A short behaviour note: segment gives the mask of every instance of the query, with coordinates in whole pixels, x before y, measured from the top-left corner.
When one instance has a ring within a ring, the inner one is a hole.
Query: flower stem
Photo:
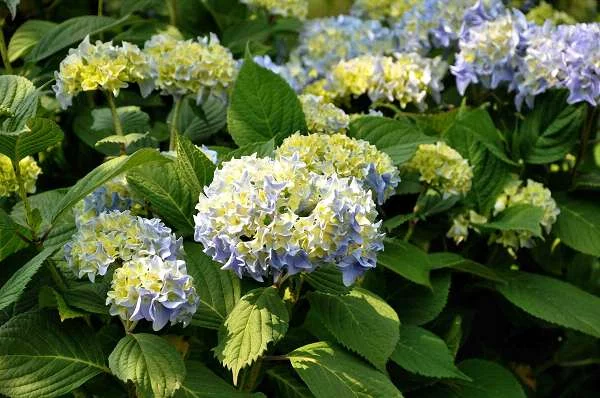
[[[122,136],[124,135],[122,126],[121,122],[115,103],[114,95],[109,91],[104,91],[107,99],[107,102],[111,111],[113,123],[114,130],[116,135]],[[124,143],[120,143],[120,154],[122,155],[126,154],[125,145]]]
[[[97,14],[98,16],[102,16],[103,14],[103,0],[98,0]]]
[[[587,114],[585,123],[581,132],[579,150],[576,159],[575,163],[571,171],[571,180],[573,180],[576,174],[577,170],[586,154],[591,133],[595,128],[597,124],[598,120],[598,108],[594,106],[587,104]]]
[[[33,228],[33,213],[27,195],[23,179],[21,173],[20,165],[19,161],[12,161],[15,174],[15,177],[17,181],[19,190],[19,196],[23,202],[26,214],[26,220],[32,234],[32,241],[34,242],[37,240],[35,228]]]
[[[9,60],[7,48],[3,29],[5,20],[3,18],[0,22],[0,54],[7,74],[12,74],[13,70]]]
[[[62,277],[55,266],[52,262],[51,260],[47,260],[46,259],[45,264],[50,273],[53,280],[58,287],[60,291],[66,291],[67,287]]]
[[[176,0],[166,0],[168,10],[170,19],[170,25],[175,26],[177,25],[177,5]]]
[[[177,140],[177,136],[178,132],[177,129],[178,121],[181,107],[182,99],[175,99],[174,102],[173,112],[171,122],[170,136],[169,151],[176,151]]]

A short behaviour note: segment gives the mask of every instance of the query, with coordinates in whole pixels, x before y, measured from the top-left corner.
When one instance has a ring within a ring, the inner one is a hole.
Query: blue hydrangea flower
[[[199,298],[193,285],[193,278],[188,275],[185,262],[181,260],[167,260],[155,255],[140,257],[134,257],[115,270],[111,284],[111,289],[107,294],[106,304],[110,306],[110,315],[119,316],[124,320],[137,321],[144,319],[152,322],[153,330],[157,331],[161,329],[170,321],[171,324],[182,323],[184,327],[190,323],[199,303]]]
[[[64,248],[65,258],[68,266],[78,278],[87,276],[93,283],[97,275],[105,275],[111,265],[130,260],[135,257],[156,255],[165,260],[176,260],[182,253],[182,238],[177,239],[170,229],[163,224],[160,219],[148,219],[134,216],[128,211],[113,211],[100,213],[97,217],[85,223],[80,224],[77,231]]]

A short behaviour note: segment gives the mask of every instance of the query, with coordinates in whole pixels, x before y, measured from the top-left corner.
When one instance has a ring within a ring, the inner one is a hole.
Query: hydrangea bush
[[[594,1],[419,0],[341,0],[334,2],[299,0],[208,0],[36,2],[2,1],[0,104],[0,395],[10,397],[272,397],[545,398],[594,397],[600,395],[600,150],[598,134],[600,86],[600,24]]]

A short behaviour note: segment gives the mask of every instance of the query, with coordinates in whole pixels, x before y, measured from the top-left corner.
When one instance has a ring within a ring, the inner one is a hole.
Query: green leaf
[[[131,381],[135,384],[138,397],[171,397],[181,387],[186,375],[186,369],[182,358],[175,348],[164,339],[155,335],[143,334],[129,334],[120,340],[109,357],[109,366],[115,376],[125,382]]]
[[[247,156],[255,154],[259,157],[266,157],[271,156],[275,148],[275,141],[276,140],[272,139],[268,141],[245,145],[229,152],[222,158],[223,162],[231,159],[238,158],[242,156]]]
[[[346,295],[341,296],[324,293],[314,292],[308,296],[311,308],[318,321],[326,327],[339,343],[364,357],[379,369],[384,371],[386,364],[398,341],[400,322],[396,313],[387,303],[377,296],[363,289],[355,288]]]
[[[310,391],[289,369],[281,367],[275,367],[266,371],[266,376],[275,384],[279,398],[311,398],[314,396]]]
[[[202,363],[198,361],[186,361],[187,375],[183,384],[179,390],[175,393],[175,398],[205,398],[249,397],[263,394],[253,394],[240,392],[214,373]]]
[[[114,18],[103,16],[88,15],[71,18],[46,31],[39,41],[26,58],[29,62],[36,63],[82,40],[87,36],[91,36],[114,28],[126,21],[129,16],[126,16],[118,20]]]
[[[466,158],[473,169],[472,187],[465,199],[467,202],[471,201],[479,214],[487,214],[492,208],[498,195],[502,192],[505,184],[510,177],[510,169],[506,162],[499,159],[485,144],[486,141],[474,132],[474,128],[468,123],[462,121],[468,117],[470,111],[464,111],[459,113],[455,121],[444,134],[444,138],[451,147],[455,149],[465,158]]]
[[[219,132],[227,124],[227,103],[221,99],[214,96],[209,96],[202,104],[198,105],[189,100],[182,103],[179,115],[178,126],[181,135],[185,136],[194,142],[204,140]]]
[[[430,270],[428,263],[427,253],[423,252],[418,248],[406,242],[396,239],[387,239],[384,241],[385,249],[378,254],[377,263],[382,266],[407,279],[417,284],[431,288],[431,284],[429,276]]]
[[[395,291],[387,300],[395,309],[403,324],[423,325],[435,319],[442,311],[446,305],[451,284],[451,277],[449,272],[440,272],[431,274],[431,289],[418,285],[407,283],[396,287]]]
[[[21,76],[9,75],[2,75],[0,78],[0,111],[9,118],[3,121],[1,131],[6,132],[11,132],[20,131],[28,120],[35,115],[37,109],[38,99],[38,93],[31,81]]]
[[[471,380],[454,365],[454,358],[443,340],[434,334],[425,329],[415,326],[402,326],[400,330],[400,339],[391,357],[392,360],[404,369],[412,373],[427,377],[438,378],[456,378],[466,380]]]
[[[40,308],[56,308],[58,312],[61,322],[63,322],[67,319],[71,319],[84,317],[88,314],[86,314],[70,307],[65,301],[62,295],[52,288],[47,286],[43,286],[39,294],[39,304]]]
[[[449,252],[440,252],[436,253],[430,253],[428,257],[431,270],[447,268],[460,272],[467,273],[489,280],[499,282],[504,282],[505,280],[491,268],[482,264],[476,262],[472,260],[464,258],[458,254]]]
[[[138,166],[152,162],[169,162],[169,160],[153,149],[142,149],[129,156],[121,156],[110,160],[102,164],[90,172],[73,186],[56,206],[53,216],[51,217],[52,223],[66,211],[70,209],[88,194],[109,180]]]
[[[541,275],[522,272],[515,272],[507,275],[507,283],[497,285],[496,289],[509,301],[526,312],[536,317],[551,323],[569,328],[600,338],[600,298],[584,291],[568,283],[552,278]]]
[[[212,180],[214,172],[216,167],[206,156],[202,151],[189,140],[182,136],[177,141],[177,156],[176,163],[177,169],[184,181],[189,187],[194,197],[198,197],[203,190],[203,187],[209,185]]]
[[[97,141],[95,147],[99,149],[102,152],[116,153],[120,151],[121,144],[125,147],[128,153],[130,153],[132,147],[151,147],[153,143],[152,137],[151,137],[149,132],[143,134],[137,133],[133,133],[122,135],[112,135]]]
[[[564,195],[556,195],[556,200],[561,211],[553,228],[553,233],[566,245],[583,253],[595,256],[600,256],[600,208],[596,200],[579,199]]]
[[[348,293],[350,289],[343,284],[342,273],[335,266],[318,267],[314,272],[302,274],[304,279],[318,291],[334,294],[344,294]]]
[[[388,154],[392,159],[396,165],[400,165],[411,159],[420,144],[432,143],[436,141],[435,139],[426,135],[412,122],[408,118],[394,119],[372,116],[366,116],[355,119],[351,122],[348,135],[352,137],[365,140],[376,146],[380,150]]]
[[[0,311],[16,301],[22,294],[30,280],[35,275],[42,265],[45,260],[56,252],[63,245],[58,245],[54,246],[48,246],[26,263],[12,275],[0,289]]]
[[[166,222],[176,228],[180,234],[189,235],[193,233],[194,228],[193,217],[194,207],[198,200],[198,196],[193,194],[177,172],[175,163],[170,163],[155,165],[151,165],[133,171],[128,174],[127,180],[133,190],[151,204],[152,211],[158,215]]]
[[[298,131],[307,131],[305,120],[301,105],[295,93],[281,77],[274,73],[258,65],[247,56],[240,71],[232,92],[231,101],[227,114],[228,126],[231,136],[238,146],[242,146],[259,142],[267,141],[278,134],[290,135]]]
[[[106,304],[106,294],[109,289],[109,281],[104,279],[103,283],[96,281],[95,283],[72,281],[68,284],[68,289],[63,292],[63,296],[67,305],[93,313],[104,315],[108,314],[108,307]]]
[[[37,118],[32,118],[27,121],[23,130],[19,132],[4,133],[0,133],[0,153],[9,157],[15,161],[19,161],[27,156],[40,152],[61,141],[64,135],[60,127],[53,121],[49,119]]]
[[[150,129],[150,118],[148,114],[136,106],[125,106],[117,108],[117,112],[123,128],[123,131],[128,134],[133,133],[147,133]],[[98,134],[115,134],[111,110],[108,108],[99,108],[91,111],[93,122],[90,128],[94,132]]]
[[[134,12],[144,10],[151,9],[157,7],[164,6],[163,1],[159,0],[123,0],[121,3],[120,15],[122,16],[134,13]]]
[[[288,354],[291,363],[298,374],[308,386],[312,393],[318,398],[345,397],[401,398],[402,394],[384,374],[372,368],[358,359],[347,353],[342,349],[325,342],[318,342],[301,347]]]
[[[101,349],[95,340],[93,332],[83,323],[71,321],[60,323],[56,317],[44,312],[30,312],[15,316],[0,328],[0,393],[17,398],[47,397],[62,396],[77,388],[93,377],[103,372],[109,373],[109,369],[105,367],[105,360]]]
[[[200,297],[200,304],[197,311],[194,315],[192,322],[193,325],[214,329],[220,328],[239,300],[241,295],[240,280],[233,272],[228,272],[221,270],[221,265],[215,262],[203,252],[200,245],[192,243],[185,243],[184,246],[186,254],[187,266],[189,274],[194,278],[194,284]]]
[[[423,393],[415,395],[419,398],[523,398],[527,398],[519,382],[512,373],[500,365],[496,363],[479,359],[471,359],[465,361],[458,365],[459,369],[465,374],[472,379],[472,382],[460,381],[455,382],[453,386],[444,386],[439,384]]]
[[[526,231],[531,232],[533,236],[540,237],[542,236],[542,232],[540,223],[544,215],[544,209],[540,207],[524,204],[520,204],[507,208],[496,216],[491,222],[482,225],[482,227],[504,231],[509,231],[513,230],[520,231]]]
[[[28,54],[41,38],[46,31],[55,27],[57,24],[51,21],[37,20],[28,20],[20,26],[19,26],[11,38],[8,47],[8,53],[9,61],[13,62],[22,57]]]
[[[214,350],[217,357],[228,369],[232,370],[234,383],[237,384],[238,375],[241,369],[251,364],[265,352],[269,343],[276,343],[284,336],[288,328],[289,316],[286,306],[279,296],[277,290],[272,287],[267,287],[253,290],[243,296],[226,319],[223,330],[219,337],[219,344]]]
[[[0,261],[3,261],[7,257],[28,246],[28,244],[19,237],[15,232],[18,227],[6,212],[0,208]]]
[[[581,128],[585,115],[585,106],[579,105],[566,105],[566,93],[554,92],[536,101],[536,106],[525,118],[518,128],[514,135],[520,157],[527,163],[536,164],[544,164],[560,160],[572,149],[578,138],[578,132]]]

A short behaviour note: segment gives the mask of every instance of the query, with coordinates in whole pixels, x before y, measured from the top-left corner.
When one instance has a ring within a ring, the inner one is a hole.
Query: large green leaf
[[[0,209],[0,262],[12,254],[28,246],[26,242],[21,239],[15,232],[18,227],[17,225],[4,210]]]
[[[397,286],[392,294],[387,300],[395,309],[403,324],[407,324],[422,325],[435,319],[442,311],[446,305],[448,298],[451,282],[451,277],[449,272],[440,272],[431,274],[431,288],[413,284],[408,282],[404,284]]]
[[[229,152],[222,157],[222,161],[224,162],[231,159],[238,158],[255,154],[259,157],[267,157],[271,156],[275,148],[275,138],[265,142],[261,142],[245,145]]]
[[[278,396],[282,398],[310,398],[314,397],[306,385],[301,382],[293,373],[290,369],[282,367],[274,367],[266,371],[266,376],[276,385]]]
[[[241,369],[251,364],[265,352],[269,343],[276,343],[284,336],[288,328],[289,316],[286,306],[279,296],[277,290],[272,287],[254,289],[243,296],[230,313],[225,322],[223,330],[219,337],[219,344],[214,350],[217,357],[233,374],[234,384],[237,384],[238,375]]]
[[[584,291],[568,283],[546,276],[522,272],[515,272],[507,276],[507,284],[497,284],[496,288],[506,299],[526,312],[545,321],[572,329],[600,338],[600,298]]]
[[[182,103],[178,121],[178,129],[181,135],[185,136],[194,142],[204,140],[221,130],[227,124],[227,103],[221,99],[214,96],[209,96],[201,105],[197,105],[190,100],[186,101]]]
[[[439,378],[456,378],[469,380],[454,364],[454,358],[450,351],[443,340],[434,334],[425,329],[415,326],[402,326],[400,330],[400,339],[391,357],[392,360],[407,371],[428,377]]]
[[[201,150],[188,139],[184,137],[180,137],[177,141],[177,157],[176,161],[177,169],[184,181],[190,189],[193,196],[197,198],[202,191],[204,186],[209,185],[212,180],[215,169],[215,165],[211,162]]]
[[[318,398],[344,397],[401,398],[401,394],[387,376],[347,353],[342,349],[325,342],[318,342],[301,347],[288,354],[291,363],[298,374],[308,386],[312,393]]]
[[[365,116],[354,120],[351,122],[348,134],[353,137],[365,140],[376,146],[380,150],[388,154],[397,166],[411,159],[419,145],[429,143],[435,142],[435,139],[426,135],[412,122],[408,118],[394,119],[372,116]]]
[[[566,99],[567,93],[554,92],[536,101],[536,106],[525,118],[519,126],[514,136],[515,142],[520,156],[525,162],[535,164],[544,164],[562,159],[572,148],[576,142],[585,116],[585,106],[580,105],[566,105]]]
[[[172,162],[167,164],[151,165],[133,171],[128,174],[127,181],[136,193],[145,198],[151,205],[152,211],[158,215],[166,222],[176,228],[180,234],[188,235],[192,233],[194,228],[193,217],[194,207],[198,200],[198,196],[193,194],[189,188],[180,177],[176,169],[176,164]]]
[[[103,372],[111,373],[105,365],[105,359],[101,349],[95,340],[93,332],[84,323],[71,321],[62,323],[53,315],[43,312],[31,312],[15,316],[0,328],[0,392],[11,397],[51,397],[64,395],[75,389],[93,377]]]
[[[258,396],[263,394],[253,394],[240,392],[221,378],[215,374],[202,363],[197,361],[186,361],[187,375],[182,386],[175,394],[175,398],[217,398],[240,397],[245,397]]]
[[[129,156],[122,156],[110,160],[100,165],[89,173],[72,187],[69,190],[59,203],[56,205],[54,213],[51,219],[53,222],[66,211],[70,209],[88,194],[109,180],[138,166],[152,162],[169,162],[169,160],[156,151],[151,149],[142,149]]]
[[[429,277],[430,269],[427,254],[409,243],[396,239],[386,239],[384,243],[386,249],[378,254],[377,263],[382,266],[413,282],[427,287],[431,287],[431,283]]]
[[[118,20],[114,18],[103,16],[87,15],[72,18],[63,22],[51,29],[47,30],[27,57],[27,61],[35,63],[56,53],[84,39],[88,35],[92,36],[99,33],[115,28],[125,21],[128,17],[128,15]]]
[[[489,280],[499,282],[504,282],[504,279],[492,269],[492,268],[463,257],[458,254],[449,252],[438,252],[428,254],[428,259],[431,269],[441,269],[446,268],[460,272],[471,274]]]
[[[533,236],[540,237],[542,233],[540,222],[544,216],[544,210],[543,208],[525,204],[521,204],[509,207],[500,213],[490,222],[483,225],[482,227],[504,231],[509,231],[513,230],[520,231],[526,231],[531,232]]]
[[[459,364],[458,367],[462,372],[472,379],[472,382],[460,381],[455,382],[452,386],[446,386],[439,384],[433,387],[415,395],[418,398],[527,398],[519,382],[512,373],[497,363],[479,359],[470,359]]]
[[[471,201],[480,214],[487,214],[493,206],[497,197],[502,191],[510,176],[510,168],[508,164],[498,158],[497,154],[489,149],[490,145],[487,140],[475,133],[472,124],[464,121],[472,111],[464,110],[459,113],[454,123],[444,132],[444,137],[448,144],[459,152],[469,163],[473,169],[472,187],[466,197],[467,201]]]
[[[55,289],[48,286],[43,286],[40,290],[38,300],[40,308],[55,308],[58,312],[61,322],[65,320],[85,317],[87,314],[71,307],[67,304],[62,294],[55,290]]]
[[[302,274],[304,279],[318,291],[335,294],[344,294],[349,292],[350,288],[343,284],[342,274],[339,269],[333,266],[318,267],[314,272]]]
[[[188,272],[194,279],[194,284],[200,297],[200,304],[197,311],[193,316],[192,324],[203,327],[214,329],[219,329],[223,324],[228,315],[233,309],[240,298],[241,293],[240,282],[239,278],[232,272],[228,272],[221,270],[221,265],[215,262],[203,252],[200,245],[192,243],[185,243],[185,249],[187,262]]]
[[[553,228],[553,232],[561,241],[561,242],[574,249],[596,257],[600,256],[600,206],[597,200],[590,200],[575,198],[571,196],[561,195],[557,195],[556,199],[561,212]]]
[[[9,75],[2,75],[0,78],[0,115],[8,118],[2,122],[2,132],[11,132],[20,131],[28,120],[36,114],[38,99],[38,93],[31,81],[21,76]]]
[[[186,368],[182,358],[175,348],[164,339],[159,336],[141,333],[143,334],[129,334],[120,340],[109,357],[109,366],[114,375],[125,382],[131,381],[135,384],[138,397],[172,397],[177,390],[181,387],[186,376]]]
[[[400,322],[396,313],[384,300],[366,290],[355,288],[347,294],[342,296],[317,292],[309,294],[310,310],[316,318],[336,339],[339,343],[364,357],[375,366],[381,370],[385,370],[386,364],[398,341]]]
[[[15,161],[19,161],[27,156],[40,152],[61,141],[63,137],[63,133],[60,127],[53,121],[49,119],[39,118],[32,118],[27,121],[23,130],[19,132],[0,133],[0,153],[9,157]]]
[[[290,135],[298,131],[306,131],[307,129],[301,105],[295,93],[281,77],[274,73],[258,65],[247,56],[241,69],[233,89],[227,117],[230,134],[238,146],[266,141],[279,134]]]
[[[20,26],[17,29],[11,38],[8,47],[8,53],[9,61],[13,62],[22,57],[28,54],[46,32],[50,29],[54,28],[57,24],[51,21],[37,20],[31,19],[33,20],[28,20]]]
[[[54,246],[48,246],[26,263],[11,276],[0,289],[0,311],[15,302],[22,294],[30,280],[35,275],[42,265],[44,261],[58,250],[63,245],[58,245]]]

